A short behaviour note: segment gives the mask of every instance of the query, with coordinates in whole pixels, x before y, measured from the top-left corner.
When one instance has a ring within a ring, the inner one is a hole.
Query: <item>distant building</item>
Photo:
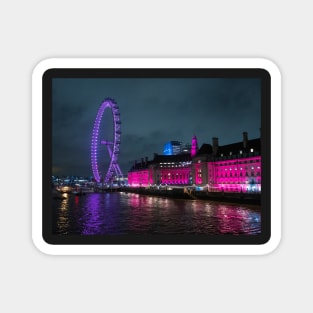
[[[182,153],[191,153],[191,145],[192,144],[189,143],[185,144],[182,148]]]
[[[212,144],[203,144],[199,150],[196,136],[192,137],[191,149],[190,153],[186,153],[163,155],[155,155],[153,160],[149,161],[147,157],[139,162],[135,162],[128,174],[128,182],[130,186],[139,187],[143,187],[156,184],[177,185],[195,185],[204,187],[209,191],[232,192],[261,192],[261,145],[260,138],[256,139],[248,140],[248,134],[244,131],[242,141],[222,146],[219,147],[218,138],[212,137]]]
[[[163,155],[176,155],[182,153],[182,142],[176,141],[170,141],[164,144]]]

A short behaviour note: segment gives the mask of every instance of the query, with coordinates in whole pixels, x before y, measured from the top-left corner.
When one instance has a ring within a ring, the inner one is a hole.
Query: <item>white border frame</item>
[[[32,238],[35,245],[41,252],[53,255],[262,255],[272,252],[279,244],[281,237],[281,76],[278,67],[271,61],[261,58],[132,58],[54,58],[41,61],[34,69],[32,77]],[[42,122],[42,77],[45,71],[52,68],[259,68],[267,70],[271,77],[271,206],[271,238],[267,243],[260,245],[142,245],[52,245],[45,242],[42,236]]]

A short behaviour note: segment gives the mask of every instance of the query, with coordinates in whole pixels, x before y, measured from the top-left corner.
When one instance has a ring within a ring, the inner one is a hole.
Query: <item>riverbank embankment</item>
[[[156,189],[139,187],[135,188],[131,187],[122,187],[117,190],[123,192],[140,194],[145,195],[157,196],[178,199],[203,200],[208,200],[222,202],[228,202],[248,204],[252,204],[261,205],[261,193],[242,193],[220,192],[197,191],[193,189],[181,188],[171,188],[171,190],[165,189]]]

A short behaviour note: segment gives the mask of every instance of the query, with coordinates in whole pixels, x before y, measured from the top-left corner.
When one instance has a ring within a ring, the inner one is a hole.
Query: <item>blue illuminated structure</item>
[[[176,155],[181,153],[182,151],[182,143],[178,141],[171,141],[164,144],[163,155]]]

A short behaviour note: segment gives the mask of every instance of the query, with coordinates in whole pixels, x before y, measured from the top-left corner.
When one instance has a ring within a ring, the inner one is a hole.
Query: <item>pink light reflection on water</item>
[[[115,192],[104,194],[91,194],[80,197],[71,196],[65,201],[55,200],[55,233],[62,234],[102,235],[135,234],[204,234],[208,235],[225,234],[237,235],[242,234],[261,234],[261,214],[259,206],[246,206],[235,204],[222,204],[215,202],[196,200],[185,200],[148,196],[129,193],[119,193]]]
[[[254,233],[260,226],[260,222],[261,218],[259,213],[237,207],[231,207],[225,205],[218,207],[217,213],[217,217],[219,220],[218,227],[220,234],[243,234]]]

